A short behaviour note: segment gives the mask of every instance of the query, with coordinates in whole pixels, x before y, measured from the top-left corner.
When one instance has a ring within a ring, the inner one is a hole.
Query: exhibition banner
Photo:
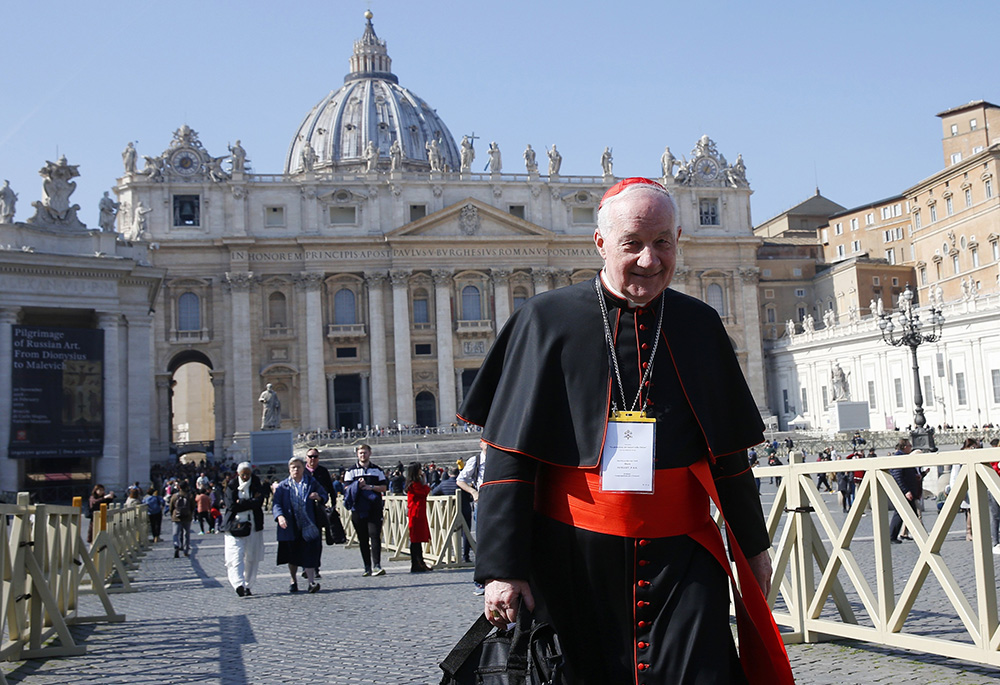
[[[61,328],[29,326],[12,326],[12,414],[9,456],[15,458],[98,457],[103,454],[104,420],[104,390],[103,377],[104,331],[99,329]]]

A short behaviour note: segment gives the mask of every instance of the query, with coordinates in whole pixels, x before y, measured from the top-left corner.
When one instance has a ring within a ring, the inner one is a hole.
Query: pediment
[[[468,198],[403,226],[387,234],[388,239],[409,237],[460,238],[475,238],[532,237],[551,238],[555,235],[549,230],[472,198]]]

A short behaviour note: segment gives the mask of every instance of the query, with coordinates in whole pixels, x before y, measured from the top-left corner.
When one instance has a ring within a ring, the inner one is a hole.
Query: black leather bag
[[[253,523],[249,520],[244,522],[234,522],[228,532],[235,537],[248,537],[252,531]]]
[[[494,629],[485,616],[481,615],[439,666],[445,672],[440,685],[568,685],[564,675],[563,658],[557,635],[549,624],[536,621],[522,603],[518,612],[518,620],[512,630]]]
[[[344,529],[338,513],[335,509],[327,508],[326,513],[328,524],[325,529],[326,545],[343,544],[347,542],[346,532]]]

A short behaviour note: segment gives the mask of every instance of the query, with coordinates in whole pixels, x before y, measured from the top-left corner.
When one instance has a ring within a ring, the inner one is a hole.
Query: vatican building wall
[[[151,438],[153,453],[166,455],[171,446],[175,372],[188,362],[206,365],[214,396],[214,416],[207,430],[220,449],[260,429],[259,393],[270,383],[280,399],[281,427],[293,431],[400,426],[450,426],[466,391],[498,331],[518,305],[539,292],[593,278],[602,264],[593,243],[599,199],[616,180],[610,155],[597,176],[564,176],[558,150],[526,150],[504,164],[497,144],[479,145],[465,137],[458,143],[427,103],[397,83],[384,41],[376,36],[370,14],[361,39],[355,44],[344,86],[323,98],[293,131],[285,166],[279,174],[251,171],[247,152],[238,141],[227,151],[206,151],[194,129],[182,125],[154,156],[126,150],[125,172],[115,188],[121,207],[117,223],[122,239],[150,245],[155,264],[168,273],[157,301],[152,334],[155,389]],[[663,152],[663,182],[675,196],[683,229],[674,288],[708,301],[721,314],[761,407],[765,404],[755,254],[760,239],[752,235],[748,186],[741,156],[732,165],[705,135],[682,164]],[[490,168],[482,174],[471,170],[477,151]]]

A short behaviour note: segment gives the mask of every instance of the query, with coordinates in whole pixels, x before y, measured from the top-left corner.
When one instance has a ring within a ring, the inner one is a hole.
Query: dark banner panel
[[[13,326],[12,400],[11,438],[9,456],[16,458],[35,458],[98,457],[103,454],[104,420],[103,372],[104,350],[104,331],[98,329],[52,328],[29,326]]]

